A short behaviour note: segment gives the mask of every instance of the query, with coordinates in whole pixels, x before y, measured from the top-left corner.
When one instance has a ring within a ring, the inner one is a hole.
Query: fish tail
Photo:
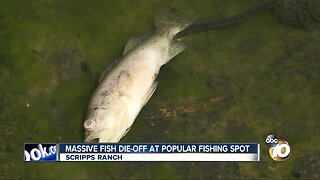
[[[164,34],[169,37],[167,38],[173,39],[176,34],[177,34],[192,24],[192,23],[191,19],[184,15],[180,14],[176,12],[167,10],[167,11],[160,14],[156,17],[156,21],[155,21],[157,32],[160,34]]]

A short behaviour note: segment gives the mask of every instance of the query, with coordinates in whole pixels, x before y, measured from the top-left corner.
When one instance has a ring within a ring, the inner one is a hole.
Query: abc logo
[[[272,159],[273,159],[276,161],[284,161],[288,159],[291,153],[291,149],[287,141],[280,139],[279,139],[274,135],[268,135],[266,139],[266,143],[268,144],[269,148],[269,153]]]

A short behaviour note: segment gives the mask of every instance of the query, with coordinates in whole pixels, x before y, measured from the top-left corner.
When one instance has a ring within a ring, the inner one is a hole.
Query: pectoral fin
[[[144,105],[148,102],[155,91],[158,83],[157,81],[155,82],[154,82],[148,91],[145,97]]]
[[[122,70],[119,75],[117,82],[118,88],[116,89],[119,89],[119,95],[122,96],[126,95],[126,93],[125,93],[128,89],[128,87],[131,82],[131,77],[127,70]]]
[[[126,129],[126,130],[122,136],[121,138],[123,138],[129,131],[131,127],[130,125],[130,127]]]

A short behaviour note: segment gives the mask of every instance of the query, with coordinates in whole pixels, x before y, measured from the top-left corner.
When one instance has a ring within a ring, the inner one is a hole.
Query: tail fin
[[[172,39],[175,35],[192,24],[192,22],[190,18],[184,15],[182,15],[178,13],[171,10],[167,10],[163,12],[156,17],[156,28],[158,33],[160,34],[164,34],[170,38]]]

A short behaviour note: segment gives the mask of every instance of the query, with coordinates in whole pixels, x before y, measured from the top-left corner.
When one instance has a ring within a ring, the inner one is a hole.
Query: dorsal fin
[[[148,37],[145,35],[137,35],[139,36],[135,36],[129,39],[126,44],[123,52],[123,56],[125,54],[132,49],[138,45],[144,40]],[[112,61],[109,65],[105,66],[101,73],[100,72],[99,82],[101,82],[101,81],[105,76],[117,63],[119,59],[115,59],[117,60]]]
[[[110,63],[111,64],[106,65],[100,74],[98,82],[101,82],[102,80],[105,76],[115,65],[116,63],[117,65],[118,59],[115,60]]]

